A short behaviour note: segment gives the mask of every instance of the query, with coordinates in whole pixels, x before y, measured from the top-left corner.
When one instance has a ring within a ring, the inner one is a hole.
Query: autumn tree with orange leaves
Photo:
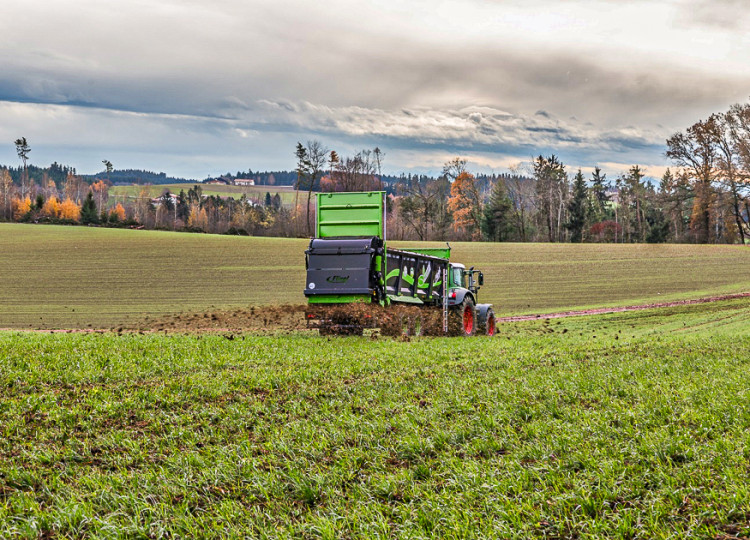
[[[453,217],[453,227],[455,231],[464,233],[473,240],[478,240],[482,237],[480,228],[482,211],[482,199],[476,184],[475,176],[465,171],[464,171],[459,174],[451,185],[450,196],[448,200],[448,208]]]
[[[57,198],[57,197],[53,195],[46,200],[41,210],[42,215],[51,218],[59,218],[61,211],[61,204]]]
[[[32,207],[32,203],[30,197],[26,196],[24,199],[14,198],[12,202],[13,214],[13,220],[19,221],[25,218],[30,212]]]
[[[67,197],[60,206],[60,211],[59,218],[65,220],[76,221],[76,222],[80,220],[80,206],[71,199]]]
[[[117,203],[110,211],[109,216],[109,221],[113,223],[123,222],[126,218],[126,212],[124,208],[121,203]]]

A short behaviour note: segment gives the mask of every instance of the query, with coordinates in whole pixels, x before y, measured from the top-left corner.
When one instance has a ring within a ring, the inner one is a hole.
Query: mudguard
[[[490,308],[492,308],[492,304],[477,304],[476,307],[478,318],[479,327],[484,328],[486,320],[487,313]]]
[[[456,292],[456,297],[452,299],[452,293],[448,298],[448,306],[456,306],[461,304],[466,296],[468,295],[476,305],[476,300],[472,293],[467,289],[459,288],[451,289],[451,293]]]

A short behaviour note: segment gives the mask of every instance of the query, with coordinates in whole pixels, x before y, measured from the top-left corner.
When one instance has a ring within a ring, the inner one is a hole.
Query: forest
[[[74,168],[54,163],[45,169],[28,164],[31,148],[24,136],[15,141],[20,167],[0,167],[0,221],[76,224],[175,230],[227,234],[304,237],[313,235],[315,191],[386,190],[389,237],[396,240],[464,240],[498,242],[717,243],[746,244],[750,230],[750,103],[735,105],[670,136],[665,142],[665,154],[672,164],[659,179],[648,178],[637,163],[612,179],[595,166],[585,175],[581,169],[572,170],[556,155],[539,155],[501,175],[472,175],[467,160],[458,156],[446,163],[438,178],[413,175],[389,176],[382,173],[385,153],[378,148],[343,157],[317,140],[297,144],[293,154],[297,161],[294,171],[226,174],[225,179],[250,178],[269,189],[258,197],[205,195],[199,185],[153,198],[145,193],[128,201],[109,201],[110,186],[123,182],[156,184],[183,180],[143,171],[115,171],[109,161],[103,160],[105,171],[93,176],[79,176]],[[297,189],[295,201],[285,204],[273,186],[294,185]]]

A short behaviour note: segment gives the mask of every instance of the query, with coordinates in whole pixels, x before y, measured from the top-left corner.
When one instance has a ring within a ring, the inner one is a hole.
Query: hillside
[[[254,305],[303,303],[305,240],[55,226],[0,224],[0,273],[4,281],[0,293],[0,328],[109,327],[178,312],[238,308]],[[750,290],[750,275],[741,269],[750,267],[750,251],[739,246],[713,245],[655,245],[454,243],[453,259],[484,270],[485,284],[479,295],[482,301],[495,304],[498,316],[556,311],[566,309],[657,302]],[[392,242],[393,247],[407,247],[411,244]]]

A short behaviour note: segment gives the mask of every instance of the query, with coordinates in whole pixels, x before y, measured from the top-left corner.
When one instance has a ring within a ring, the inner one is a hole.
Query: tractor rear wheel
[[[468,337],[474,335],[477,327],[477,315],[475,306],[473,300],[467,294],[462,303],[457,306],[453,309],[449,323],[449,331],[450,335]]]

